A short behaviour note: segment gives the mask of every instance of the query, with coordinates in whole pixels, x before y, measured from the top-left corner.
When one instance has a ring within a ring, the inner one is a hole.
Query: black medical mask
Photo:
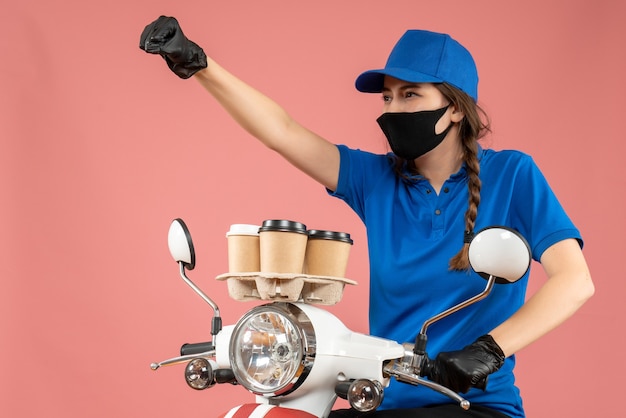
[[[450,105],[450,104],[440,109],[429,111],[421,111],[409,113],[405,112],[395,113],[384,113],[376,120],[387,138],[393,152],[399,157],[409,160],[413,160],[423,155],[437,147],[443,140],[453,125],[452,121],[444,131],[439,134],[435,134],[435,125],[445,113]]]

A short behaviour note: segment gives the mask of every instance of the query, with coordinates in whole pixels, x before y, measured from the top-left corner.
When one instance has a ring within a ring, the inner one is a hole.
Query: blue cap
[[[358,91],[369,93],[378,93],[382,91],[385,75],[413,83],[447,83],[463,91],[477,101],[478,76],[475,63],[469,51],[448,35],[439,33],[421,30],[408,30],[400,39],[394,47],[383,69],[370,70],[363,73],[357,78],[355,84]]]

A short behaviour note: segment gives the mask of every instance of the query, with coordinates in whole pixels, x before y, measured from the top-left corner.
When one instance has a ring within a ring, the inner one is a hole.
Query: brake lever
[[[201,353],[185,355],[179,356],[162,361],[158,363],[151,363],[150,367],[154,372],[161,367],[169,366],[187,362],[192,360],[196,358],[210,358],[215,356],[215,349]]]
[[[384,371],[398,380],[398,381],[415,385],[422,385],[450,398],[457,402],[462,409],[467,410],[470,408],[470,402],[452,390],[442,385],[423,378],[402,366],[396,367],[394,362],[388,364],[384,367]]]

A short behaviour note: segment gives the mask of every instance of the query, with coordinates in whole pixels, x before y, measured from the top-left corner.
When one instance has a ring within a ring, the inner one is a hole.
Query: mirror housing
[[[193,270],[195,266],[195,252],[191,236],[187,227],[183,220],[179,218],[172,220],[168,234],[168,245],[170,253],[174,260],[178,263],[182,263],[187,270]]]
[[[501,226],[492,226],[483,229],[476,234],[469,245],[469,261],[472,269],[483,278],[487,279],[491,276],[495,277],[497,283],[513,283],[522,278],[528,271],[532,260],[530,248],[527,242],[520,233],[510,228]]]

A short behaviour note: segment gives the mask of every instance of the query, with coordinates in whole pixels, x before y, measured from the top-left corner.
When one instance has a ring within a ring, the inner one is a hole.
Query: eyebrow
[[[422,84],[423,83],[407,83],[405,84],[404,84],[399,88],[402,92],[403,91],[414,88],[421,88]],[[388,92],[392,90],[385,86],[383,86],[382,91],[383,92]]]

